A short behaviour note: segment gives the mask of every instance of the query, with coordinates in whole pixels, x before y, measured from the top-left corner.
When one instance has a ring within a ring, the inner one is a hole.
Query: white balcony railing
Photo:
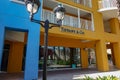
[[[78,18],[76,17],[71,16],[67,15],[65,15],[65,17],[63,21],[63,25],[74,27],[78,28]]]
[[[115,0],[103,0],[99,1],[99,9],[109,8],[113,7],[117,7],[117,1]]]
[[[70,0],[73,2],[86,6],[91,8],[92,6],[92,0]]]
[[[80,27],[79,25],[79,21],[77,17],[69,16],[70,15],[65,15],[65,17],[62,23],[63,25],[73,27],[84,29],[91,30],[89,31],[94,31],[94,28],[92,24],[92,21],[84,19],[80,19]],[[43,9],[42,14],[42,19],[44,22],[47,18],[51,23],[57,23],[54,16],[53,12],[48,10]]]

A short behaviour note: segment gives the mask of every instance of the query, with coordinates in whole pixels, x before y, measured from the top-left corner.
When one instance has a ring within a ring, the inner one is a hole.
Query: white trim
[[[85,29],[88,30],[88,20],[85,20]]]
[[[94,20],[93,16],[94,18],[93,14],[91,14],[92,22],[91,27],[92,27],[91,31],[95,31]]]
[[[9,1],[13,2],[25,5],[25,2],[17,0],[11,0]]]
[[[97,11],[99,12],[111,10],[118,10],[118,8],[116,7],[110,7],[108,8],[102,8]]]
[[[80,11],[78,7],[78,28],[81,28],[81,24],[80,17]]]
[[[90,4],[89,7],[92,8],[92,1],[90,0]]]
[[[83,5],[86,6],[86,2],[87,1],[83,0]]]

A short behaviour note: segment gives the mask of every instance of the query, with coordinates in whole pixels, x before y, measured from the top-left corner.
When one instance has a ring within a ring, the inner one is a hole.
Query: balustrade
[[[107,8],[116,7],[117,7],[117,1],[115,0],[103,0],[99,1],[99,9]]]
[[[94,29],[92,25],[92,21],[90,20],[88,20],[80,18],[80,25],[79,27],[79,22],[78,17],[71,16],[67,15],[66,14],[62,24],[66,26],[68,26],[78,28],[89,30],[94,31]],[[52,23],[57,23],[54,16],[53,12],[48,10],[43,9],[42,14],[42,21],[45,21],[47,19]]]

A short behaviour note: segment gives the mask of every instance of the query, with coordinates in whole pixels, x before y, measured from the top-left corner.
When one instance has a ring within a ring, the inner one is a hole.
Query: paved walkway
[[[79,75],[81,75],[89,73],[95,73],[99,72],[95,69],[72,69],[62,70],[63,69],[56,71],[49,71],[48,74],[47,79],[50,80],[73,80],[74,76]],[[42,80],[42,75],[40,75],[39,78],[39,80]]]
[[[91,73],[95,73],[99,72],[95,69],[62,69],[58,70],[49,70],[47,73],[47,80],[73,80],[73,77],[77,75],[81,75]],[[23,80],[24,78],[24,73],[22,72],[20,73],[10,73],[12,74],[8,73],[0,73],[0,80]],[[42,71],[39,71],[39,80],[42,80]]]
[[[120,78],[120,70],[115,70],[117,69],[112,70],[109,72],[100,72],[96,70],[98,69],[93,68],[89,68],[87,69],[69,69],[63,70],[65,69],[57,70],[49,70],[47,73],[47,80],[76,80],[82,77],[83,79],[84,75],[86,75],[91,77],[95,77],[99,75],[99,76],[112,75],[116,76]],[[0,80],[23,80],[24,78],[23,79],[24,75],[23,77],[24,73],[22,72],[20,73],[11,73],[13,74],[5,73],[0,73]],[[42,71],[39,71],[39,80],[42,80]]]

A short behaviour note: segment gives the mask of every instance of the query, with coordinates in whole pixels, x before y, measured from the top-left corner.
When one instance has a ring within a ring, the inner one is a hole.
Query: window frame
[[[11,2],[15,2],[16,3],[25,5],[25,4],[24,0],[10,0]]]

